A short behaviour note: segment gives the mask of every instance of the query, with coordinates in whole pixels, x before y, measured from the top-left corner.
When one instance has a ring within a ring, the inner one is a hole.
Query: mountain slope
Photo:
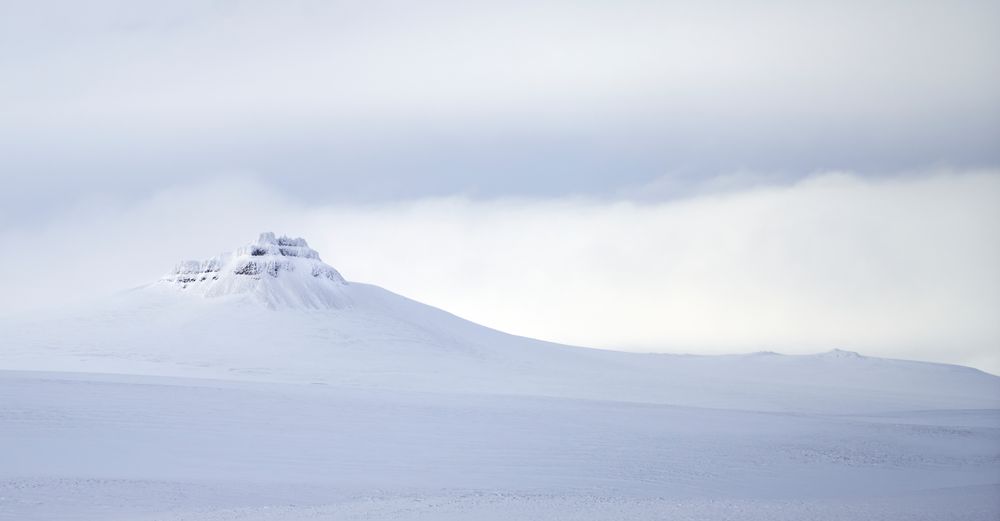
[[[371,285],[348,282],[301,239],[280,238],[268,233],[249,245],[207,261],[183,263],[158,282],[125,293],[108,302],[31,322],[10,322],[0,325],[4,340],[0,369],[50,370],[312,383],[365,388],[563,397],[770,411],[862,412],[900,410],[1000,407],[1000,378],[964,367],[871,358],[840,351],[808,356],[788,356],[764,353],[728,356],[698,356],[628,353],[570,347],[514,336],[486,328]]]

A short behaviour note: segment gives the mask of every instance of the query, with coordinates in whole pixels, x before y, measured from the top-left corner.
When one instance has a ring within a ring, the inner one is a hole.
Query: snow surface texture
[[[262,234],[257,242],[209,261],[184,263],[160,281],[91,307],[32,320],[0,322],[0,519],[254,519],[1000,519],[1000,378],[965,367],[871,358],[840,350],[806,357],[762,353],[718,357],[624,353],[563,346],[500,333],[369,285],[347,282],[301,239]]]

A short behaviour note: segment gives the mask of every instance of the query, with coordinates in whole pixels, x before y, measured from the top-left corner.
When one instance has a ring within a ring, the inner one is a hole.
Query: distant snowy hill
[[[34,320],[0,323],[0,334],[4,340],[0,369],[47,370],[326,384],[360,388],[544,396],[767,411],[868,412],[949,408],[975,409],[1000,407],[1000,378],[967,367],[872,358],[840,350],[806,357],[765,353],[725,356],[638,354],[564,346],[506,334],[470,322],[371,285],[348,282],[302,239],[264,233],[253,243],[209,260],[183,262],[161,280],[92,306]]]
[[[210,260],[183,262],[160,280],[89,306],[24,320],[0,320],[0,519],[117,521],[468,520],[552,519],[576,521],[618,519],[788,521],[1000,519],[1000,378],[966,367],[873,358],[838,350],[806,357],[761,353],[726,356],[639,354],[565,346],[501,333],[374,286],[347,281],[302,240],[263,234],[256,242]]]

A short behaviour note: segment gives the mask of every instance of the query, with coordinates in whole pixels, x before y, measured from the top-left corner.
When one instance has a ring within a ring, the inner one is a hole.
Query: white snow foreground
[[[0,324],[0,519],[765,519],[1000,519],[1000,378],[964,367],[871,358],[839,350],[805,357],[764,353],[716,357],[625,353],[563,346],[500,333],[370,285],[347,282],[302,240],[263,234],[257,242],[207,261],[183,263],[160,281],[89,308]]]

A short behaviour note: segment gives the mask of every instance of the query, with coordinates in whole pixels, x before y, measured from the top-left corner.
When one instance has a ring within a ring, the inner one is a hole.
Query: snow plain
[[[0,321],[0,519],[159,520],[428,519],[1000,519],[1000,378],[965,367],[871,358],[840,350],[805,357],[763,353],[717,357],[631,354],[557,345],[496,332],[373,286],[347,282],[329,272],[304,242],[266,236],[218,262],[187,264],[160,282],[122,294],[113,300],[53,315]],[[218,273],[223,284],[190,285],[189,275]],[[228,275],[260,260],[264,269],[242,280]]]

